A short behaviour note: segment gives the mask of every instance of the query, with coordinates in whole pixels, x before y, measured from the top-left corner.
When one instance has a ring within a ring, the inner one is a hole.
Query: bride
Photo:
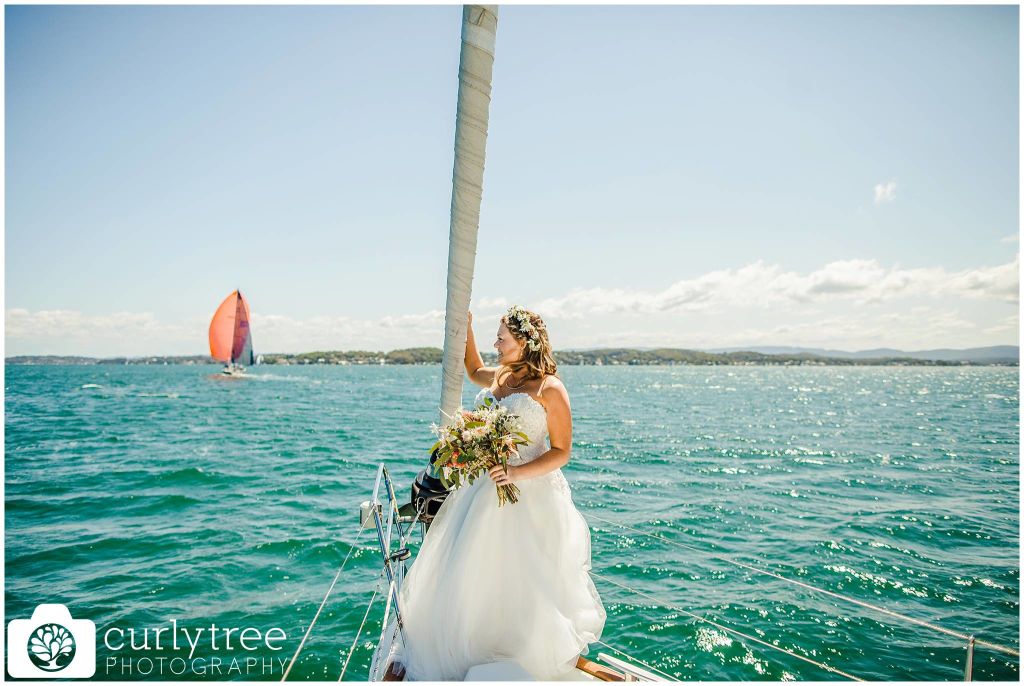
[[[399,599],[405,642],[397,658],[406,668],[406,680],[462,680],[471,666],[506,660],[515,661],[537,681],[567,678],[586,646],[600,638],[607,615],[588,572],[591,566],[590,533],[585,520],[575,507],[561,469],[570,458],[572,424],[567,390],[557,375],[545,324],[538,315],[515,305],[501,318],[495,343],[498,367],[485,367],[474,341],[471,312],[464,359],[469,379],[483,388],[475,399],[478,405],[488,396],[520,418],[521,428],[530,440],[510,460],[507,474],[500,465],[489,470],[490,479],[481,478],[450,493],[440,508],[405,579]],[[514,483],[520,489],[519,502],[499,507],[495,485]]]

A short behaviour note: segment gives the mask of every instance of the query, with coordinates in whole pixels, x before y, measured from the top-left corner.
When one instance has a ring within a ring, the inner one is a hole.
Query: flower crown
[[[538,331],[531,321],[529,313],[519,305],[514,305],[506,312],[506,320],[514,322],[519,333],[525,337],[527,346],[533,351],[540,350],[541,346],[540,339],[540,335]]]

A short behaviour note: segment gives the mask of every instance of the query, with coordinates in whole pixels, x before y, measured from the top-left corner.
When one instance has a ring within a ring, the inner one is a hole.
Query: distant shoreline
[[[787,366],[1019,366],[1019,359],[1004,357],[989,359],[930,359],[908,356],[856,357],[825,356],[812,353],[768,353],[752,351],[710,352],[696,350],[663,348],[657,349],[610,348],[581,351],[563,351],[555,353],[557,364],[571,366],[744,366],[764,365]],[[439,365],[442,359],[442,349],[425,347],[389,351],[320,351],[294,354],[270,353],[258,356],[263,365],[299,366],[320,365]],[[221,364],[207,355],[122,357],[103,358],[49,355],[24,355],[5,358],[5,363],[11,365],[216,365]],[[486,352],[483,356],[486,364],[494,364],[494,355]]]

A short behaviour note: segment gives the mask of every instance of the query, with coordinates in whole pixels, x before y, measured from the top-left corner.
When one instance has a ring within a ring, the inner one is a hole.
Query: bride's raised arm
[[[472,323],[472,314],[469,313],[467,329],[467,336],[464,362],[468,376],[477,385],[483,387],[489,387],[492,383],[497,368],[485,367],[482,357],[478,352],[473,332]]]

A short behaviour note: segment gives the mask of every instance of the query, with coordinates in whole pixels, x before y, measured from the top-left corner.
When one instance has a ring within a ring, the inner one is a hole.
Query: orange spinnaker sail
[[[229,295],[220,305],[216,311],[211,322],[209,332],[210,353],[213,358],[221,362],[248,365],[253,364],[252,342],[249,321],[250,317],[248,303],[237,289]]]

